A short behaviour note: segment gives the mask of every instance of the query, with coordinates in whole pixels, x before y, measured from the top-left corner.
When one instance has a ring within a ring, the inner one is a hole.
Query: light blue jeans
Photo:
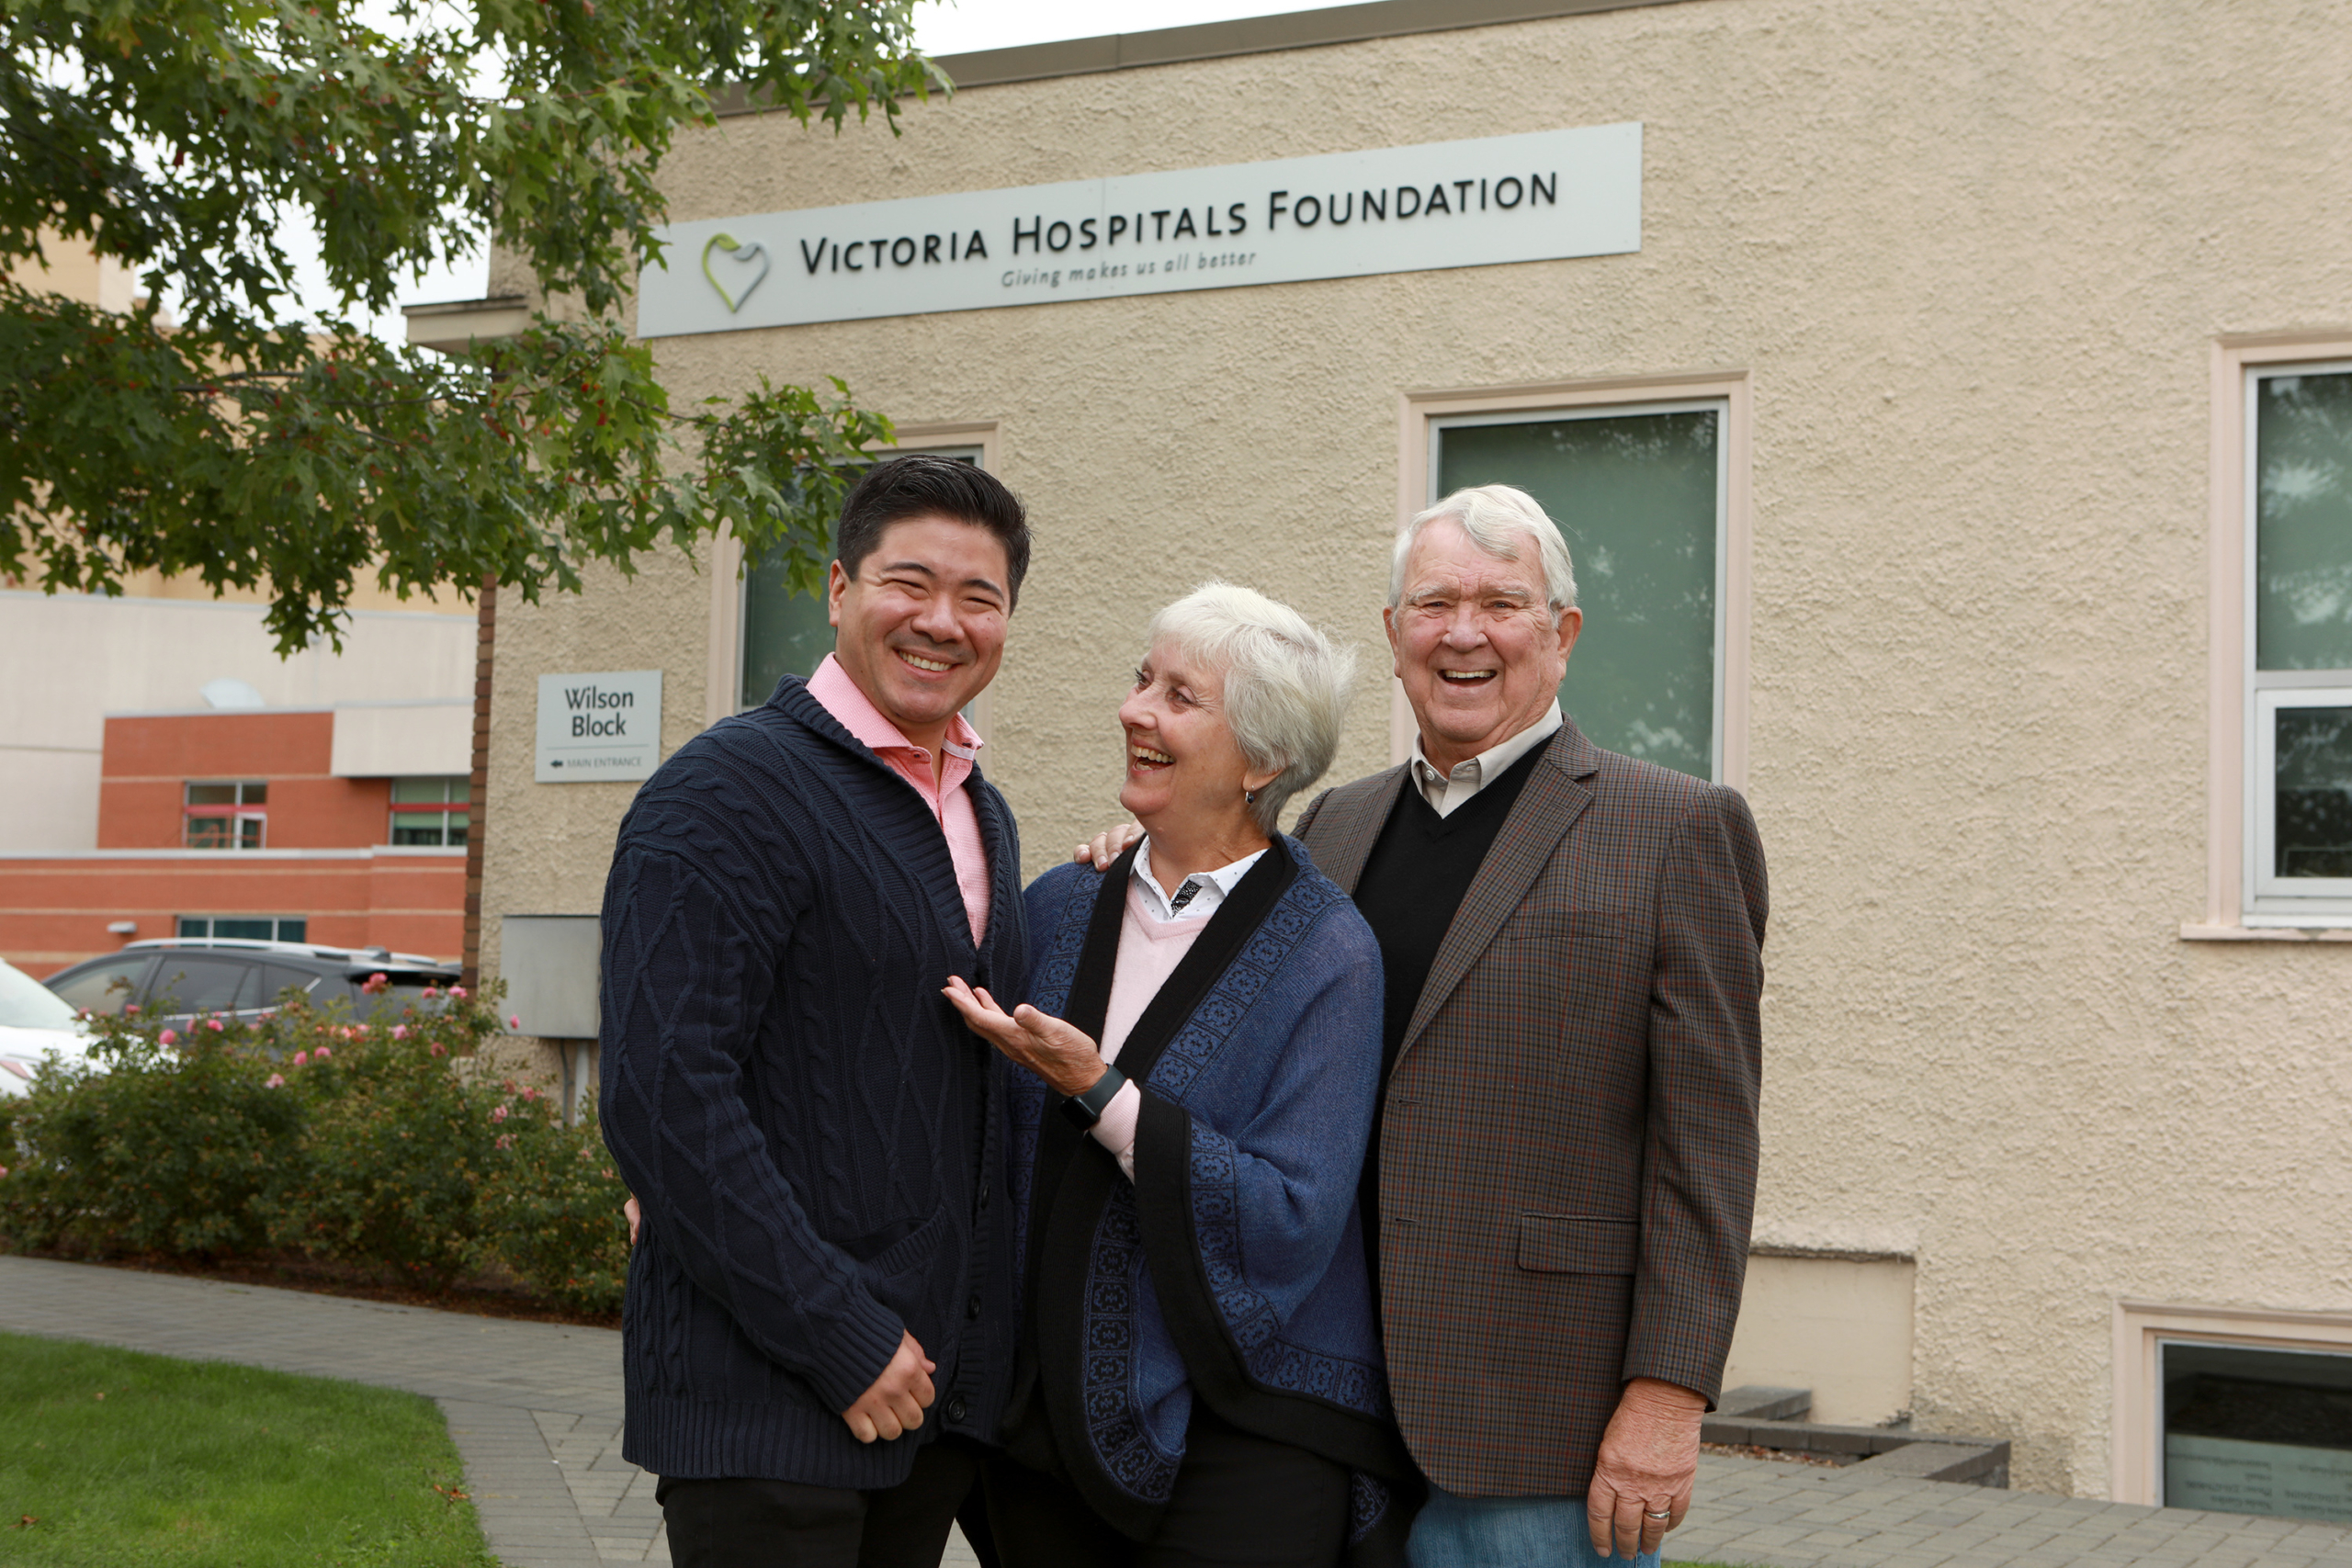
[[[1584,1497],[1464,1498],[1431,1485],[1428,1502],[1415,1520],[1407,1551],[1411,1568],[1626,1568],[1629,1559],[1596,1555],[1590,1543]],[[1659,1555],[1653,1553],[1631,1558],[1632,1568],[1659,1568]]]

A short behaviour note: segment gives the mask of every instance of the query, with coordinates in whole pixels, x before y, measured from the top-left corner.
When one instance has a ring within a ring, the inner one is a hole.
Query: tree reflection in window
[[[2276,714],[2276,826],[2275,874],[2281,877],[2352,878],[2352,707],[2283,706]]]

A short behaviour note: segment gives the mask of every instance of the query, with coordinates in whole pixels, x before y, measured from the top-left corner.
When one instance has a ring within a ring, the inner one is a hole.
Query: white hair
[[[1354,650],[1338,646],[1292,608],[1245,587],[1212,581],[1159,611],[1146,628],[1148,644],[1168,641],[1184,657],[1222,671],[1224,718],[1252,771],[1275,770],[1272,782],[1256,791],[1250,812],[1261,829],[1272,836],[1283,804],[1327,772],[1336,755],[1354,674]]]
[[[1495,484],[1459,490],[1413,518],[1398,535],[1393,556],[1390,607],[1398,606],[1405,592],[1405,572],[1412,546],[1428,525],[1442,519],[1453,519],[1477,547],[1496,559],[1520,560],[1519,537],[1534,539],[1543,570],[1551,618],[1556,626],[1561,612],[1577,607],[1577,589],[1571,555],[1561,531],[1531,495],[1511,486]]]

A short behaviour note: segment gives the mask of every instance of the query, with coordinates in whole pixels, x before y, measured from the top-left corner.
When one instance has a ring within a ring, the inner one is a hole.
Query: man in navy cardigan
[[[978,741],[959,713],[995,674],[1030,547],[1022,503],[974,465],[914,454],[876,465],[846,499],[828,591],[836,649],[808,681],[787,676],[765,705],[720,722],[681,748],[641,790],[622,824],[603,910],[602,1116],[606,1140],[643,1215],[625,1301],[626,1458],[657,1474],[673,1561],[684,1568],[765,1562],[933,1566],[977,1477],[979,1445],[994,1438],[1016,1341],[1001,1137],[1003,1067],[941,996],[947,976],[981,975],[1001,994],[1023,994],[1026,943],[1013,818],[975,765]]]

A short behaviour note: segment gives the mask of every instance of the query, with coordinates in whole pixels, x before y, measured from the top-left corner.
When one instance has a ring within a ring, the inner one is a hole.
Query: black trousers
[[[1149,1542],[1136,1543],[1101,1519],[1069,1482],[999,1454],[988,1461],[986,1491],[990,1527],[1003,1568],[1332,1568],[1345,1549],[1350,1517],[1350,1480],[1346,1468],[1311,1452],[1239,1430],[1196,1400],[1171,1500]]]
[[[963,1438],[949,1436],[923,1447],[908,1481],[889,1489],[862,1491],[756,1479],[661,1479],[656,1487],[675,1568],[939,1568],[951,1522],[959,1522],[986,1568],[996,1568],[980,1487],[987,1450]]]

